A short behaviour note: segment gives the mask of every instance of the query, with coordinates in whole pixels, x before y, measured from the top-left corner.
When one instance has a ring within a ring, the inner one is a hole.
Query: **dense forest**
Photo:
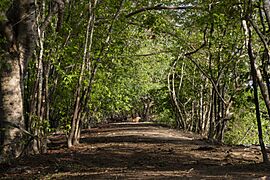
[[[0,147],[0,161],[5,161],[27,154],[38,154],[47,152],[48,136],[54,132],[63,132],[66,136],[66,143],[69,148],[80,143],[81,129],[91,128],[100,123],[130,121],[139,116],[141,121],[149,121],[200,134],[213,141],[229,144],[260,145],[264,163],[268,162],[266,149],[270,142],[270,48],[270,0],[174,0],[56,0],[1,0],[0,5]]]

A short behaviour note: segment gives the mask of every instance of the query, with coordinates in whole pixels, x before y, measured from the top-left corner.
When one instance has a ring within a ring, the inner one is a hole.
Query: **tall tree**
[[[12,158],[18,157],[22,152],[25,141],[23,140],[25,124],[24,118],[23,99],[23,77],[28,60],[32,53],[34,47],[36,35],[35,16],[35,0],[14,0],[10,7],[6,13],[6,20],[1,22],[1,36],[5,38],[5,40],[1,45],[3,49],[1,53],[0,85],[0,120],[1,134],[0,132],[1,159],[6,160]]]
[[[94,10],[96,6],[97,2],[97,0],[93,0],[89,1],[89,19],[87,25],[85,39],[84,50],[81,67],[77,86],[75,94],[75,99],[74,110],[71,123],[71,129],[68,138],[68,147],[71,147],[79,143],[80,131],[81,111],[83,107],[81,107],[81,93],[83,86],[83,81],[86,69],[87,63],[88,61],[89,63],[89,55],[91,51],[92,47],[93,34],[94,30],[95,14]]]

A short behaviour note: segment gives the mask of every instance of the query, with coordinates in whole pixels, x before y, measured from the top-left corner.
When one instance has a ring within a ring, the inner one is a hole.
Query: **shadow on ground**
[[[67,149],[65,143],[65,139],[63,135],[59,135],[51,137],[50,149],[48,154],[38,155],[25,157],[10,164],[2,164],[0,167],[0,177],[4,179],[14,179],[18,178],[23,179],[178,179],[182,178],[201,179],[242,179],[263,178],[270,177],[270,167],[260,163],[260,151],[252,150],[247,151],[244,147],[233,147],[210,144],[199,138],[191,134],[172,130],[158,126],[149,124],[115,124],[109,126],[83,131],[82,137],[80,145],[71,149]]]

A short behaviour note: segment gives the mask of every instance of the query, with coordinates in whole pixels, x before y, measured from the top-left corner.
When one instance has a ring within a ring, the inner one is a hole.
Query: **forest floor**
[[[81,144],[71,149],[66,148],[65,136],[60,134],[56,134],[50,137],[49,150],[47,154],[24,157],[10,164],[4,164],[0,165],[0,178],[3,179],[270,179],[270,166],[262,164],[261,154],[258,147],[229,146],[212,143],[195,134],[175,130],[147,123],[120,123],[118,124],[110,124],[88,130],[82,131]]]

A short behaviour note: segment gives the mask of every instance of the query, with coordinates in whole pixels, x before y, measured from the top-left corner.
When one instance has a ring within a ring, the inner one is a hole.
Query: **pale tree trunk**
[[[43,100],[42,101],[43,83],[43,62],[44,46],[44,42],[45,32],[40,30],[40,23],[45,21],[45,10],[46,6],[45,1],[41,1],[40,4],[40,8],[38,14],[36,15],[37,31],[37,48],[36,53],[38,57],[34,57],[38,59],[37,60],[35,67],[36,72],[35,77],[36,80],[33,87],[30,99],[25,101],[29,101],[30,106],[28,114],[29,114],[29,131],[38,138],[33,139],[33,140],[29,145],[28,149],[28,153],[32,153],[36,154],[40,153],[41,147],[43,146],[40,140],[42,139],[41,130],[42,132],[41,126],[43,118],[41,115],[42,109],[43,108],[42,104]]]
[[[87,57],[88,53],[90,53],[92,45],[92,41],[94,28],[94,20],[95,22],[94,9],[96,5],[97,1],[98,0],[93,0],[89,2],[89,11],[90,11],[88,23],[87,25],[85,41],[84,53],[82,61],[81,70],[75,95],[75,99],[74,110],[71,123],[71,129],[68,136],[68,142],[67,140],[68,146],[69,148],[79,143],[79,141],[80,129],[79,131],[81,109],[82,107],[80,106],[81,98],[82,84],[84,73],[85,75]]]
[[[14,126],[19,126],[24,129],[23,108],[23,102],[21,86],[20,87],[21,79],[20,66],[18,57],[9,54],[3,59],[0,60],[5,62],[8,67],[9,68],[1,69],[0,94],[1,101],[0,102],[0,110],[1,124],[1,128],[4,128],[1,133],[0,139],[1,141],[2,151],[1,155],[2,155],[4,159],[8,158],[18,157],[23,149],[23,133],[20,129]]]
[[[17,157],[23,152],[25,140],[23,132],[25,132],[24,128],[25,126],[23,108],[23,93],[22,89],[23,85],[23,76],[25,67],[32,52],[35,39],[35,5],[34,0],[14,0],[13,3],[7,12],[7,18],[12,25],[12,33],[13,37],[11,41],[7,43],[6,53],[1,56],[0,85],[0,116],[1,132],[0,136],[1,142],[0,141],[1,148],[0,161],[12,159]]]
[[[99,67],[99,65],[102,60],[102,56],[105,56],[109,48],[110,44],[111,36],[115,22],[119,16],[122,8],[124,4],[125,0],[121,0],[120,3],[120,5],[115,13],[110,25],[108,29],[108,31],[105,42],[100,49],[99,55],[97,59],[100,61],[95,64],[94,65],[93,61],[90,61],[90,57],[88,54],[86,61],[87,68],[86,68],[89,74],[88,86],[84,87],[81,99],[81,110],[79,118],[84,119],[85,119],[86,113],[89,114],[89,109],[88,104],[89,104],[91,100],[91,96],[92,88],[97,71]],[[76,139],[79,139],[80,135],[80,125],[82,120],[81,119],[79,123],[77,123],[76,131],[75,133],[77,137]],[[91,51],[91,46],[89,46],[88,53],[92,52]],[[99,1],[97,0],[93,0],[93,3],[97,3]],[[92,37],[89,38],[92,39]]]
[[[199,116],[198,114],[200,121],[200,134],[204,133],[203,132],[205,122],[205,118],[204,118],[207,111],[205,111],[204,101],[205,103],[204,98],[205,98],[203,92],[205,88],[205,84],[202,84],[200,90],[200,94],[199,98],[200,96],[199,111]]]
[[[90,78],[88,82],[88,86],[83,87],[81,83],[82,79],[82,75],[87,71],[87,66],[90,62],[89,57],[90,59],[90,54],[92,46],[92,43],[94,28],[95,17],[94,10],[98,1],[99,0],[90,0],[89,3],[89,7],[90,15],[88,23],[89,28],[87,28],[84,56],[83,59],[83,63],[81,67],[81,71],[75,96],[75,100],[74,109],[71,125],[71,129],[68,138],[68,147],[71,147],[79,143],[80,135],[80,129],[82,114],[84,113],[83,111],[87,109],[87,104],[89,103],[92,86],[93,81],[98,68],[98,64],[95,65],[92,70],[90,74]],[[113,29],[114,23],[118,17],[125,1],[126,0],[122,0],[119,7],[116,12],[111,22],[105,42],[102,47],[100,51],[98,59],[101,61],[101,56],[105,55],[108,47],[109,49],[109,43],[111,38],[111,34]]]
[[[209,124],[208,135],[208,139],[213,139],[214,137],[215,125],[214,118],[215,112],[214,114],[215,108],[215,103],[214,101],[216,92],[215,91],[213,87],[211,92],[212,92],[210,103],[210,105],[209,109],[210,107],[209,118]]]
[[[169,72],[167,76],[167,81],[169,93],[172,101],[172,105],[175,107],[176,121],[178,127],[176,128],[181,128],[186,129],[186,122],[184,118],[184,114],[183,114],[177,99],[175,87],[175,69],[178,59],[179,61],[179,56],[172,64],[171,70]]]
[[[265,146],[263,138],[263,134],[260,116],[259,104],[257,88],[257,82],[261,88],[261,92],[263,95],[261,84],[265,84],[264,83],[261,76],[260,71],[257,66],[255,57],[256,58],[253,52],[252,38],[252,34],[251,29],[249,25],[246,21],[243,21],[243,26],[245,31],[246,39],[246,44],[250,61],[252,78],[253,78],[254,95],[256,110],[256,114],[258,131],[258,135],[259,143],[260,145],[264,163],[269,163],[269,161]]]
[[[268,112],[268,116],[270,117],[270,100],[269,89],[267,86],[267,82],[265,85],[264,80],[261,71],[258,67],[256,63],[253,65],[255,66],[256,76],[258,81],[257,81],[260,88],[261,93],[263,98]],[[269,35],[264,35],[263,33],[251,17],[252,17],[252,3],[250,0],[249,8],[248,10],[250,14],[249,13],[250,18],[249,16],[246,20],[249,24],[250,22],[250,27],[252,26],[259,37],[265,49],[265,54],[268,61],[269,59],[269,53],[268,43],[269,41],[267,37]],[[265,0],[264,3],[264,8],[265,10],[269,10],[270,9],[270,5],[268,0]],[[266,12],[266,19],[269,20],[269,16],[268,16],[270,13],[268,12]],[[246,23],[242,25],[244,25],[246,26]],[[245,27],[243,28],[247,28],[248,27]],[[269,22],[268,24],[270,24]]]
[[[209,118],[210,120],[209,116],[211,107],[211,96],[212,92],[210,91],[213,89],[209,88],[207,89],[207,87],[208,83],[208,79],[206,79],[206,83],[204,84],[206,84],[204,88],[208,90],[208,93],[205,101],[204,103],[206,104],[204,105],[202,105],[206,107],[203,107],[203,112],[204,112],[202,116],[203,116],[202,119],[203,119],[202,126],[202,135],[206,136],[208,132],[209,128]],[[207,103],[205,103],[206,102],[209,102]]]
[[[36,53],[37,57],[34,57],[37,59],[35,67],[36,72],[33,75],[36,79],[31,91],[30,99],[24,99],[29,105],[28,113],[29,115],[28,123],[29,131],[37,137],[32,141],[28,148],[28,152],[37,154],[40,153],[46,153],[47,149],[47,129],[46,125],[49,120],[49,81],[50,61],[45,59],[44,55],[47,47],[44,47],[46,36],[46,29],[54,16],[58,14],[56,31],[59,31],[63,20],[63,16],[65,5],[68,1],[62,0],[53,1],[55,2],[49,5],[46,0],[39,0],[39,8],[36,15],[37,31],[37,46]]]

